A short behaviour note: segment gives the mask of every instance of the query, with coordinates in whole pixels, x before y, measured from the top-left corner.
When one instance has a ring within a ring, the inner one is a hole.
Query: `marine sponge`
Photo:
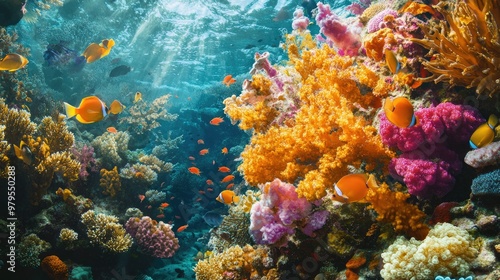
[[[445,275],[453,277],[457,277],[471,274],[469,262],[470,264],[478,255],[478,251],[474,246],[472,238],[465,230],[454,226],[448,223],[442,223],[435,226],[423,241],[419,241],[414,239],[407,240],[403,237],[400,237],[381,254],[384,261],[384,266],[381,271],[381,275],[385,280],[400,279],[411,279],[420,280],[433,279],[439,275]]]
[[[117,167],[116,165],[112,170],[101,169],[100,174],[101,176],[100,181],[100,185],[103,189],[104,187],[103,194],[109,195],[113,198],[115,196],[117,192],[121,190],[121,185],[120,178]]]
[[[500,91],[500,47],[500,39],[498,27],[500,20],[500,6],[498,1],[488,0],[462,0],[458,1],[441,1],[434,7],[443,15],[444,20],[421,25],[421,29],[426,36],[422,39],[410,39],[430,50],[429,55],[433,59],[421,62],[433,75],[424,79],[425,81],[448,82],[452,85],[464,86],[468,88],[476,88],[476,94],[488,93],[490,97]]]
[[[59,257],[54,255],[51,255],[44,258],[41,263],[41,267],[44,272],[48,275],[51,280],[66,280],[68,279],[69,271],[67,266]]]
[[[116,216],[101,214],[103,213],[97,214],[93,210],[89,210],[81,215],[81,220],[87,229],[87,235],[91,243],[98,245],[111,252],[117,253],[126,251],[132,246],[132,238],[125,230],[122,225],[118,223],[118,219]]]

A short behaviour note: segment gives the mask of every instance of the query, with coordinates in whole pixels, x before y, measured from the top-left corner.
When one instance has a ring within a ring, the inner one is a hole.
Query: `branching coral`
[[[21,266],[32,268],[36,268],[39,267],[40,263],[39,255],[44,252],[51,248],[51,244],[41,239],[35,234],[30,234],[30,235],[23,237],[20,242],[18,248],[18,254],[17,258],[19,259]]]
[[[157,158],[156,156],[152,155],[146,155],[139,158],[139,161],[144,164],[148,166],[154,171],[158,173],[163,172],[169,172],[173,169],[173,164],[168,162],[163,161]]]
[[[25,136],[30,135],[36,130],[36,124],[30,121],[30,113],[24,110],[13,109],[9,109],[5,103],[5,99],[0,99],[0,125],[4,125],[5,139],[9,144],[14,144],[19,145],[20,142]]]
[[[4,141],[5,133],[4,134],[5,127],[4,125],[0,125],[0,177],[5,177],[7,173],[7,168],[9,163],[9,159],[7,155],[7,153],[9,150],[11,146],[9,145],[7,141]]]
[[[179,248],[178,239],[176,238],[171,226],[160,221],[159,223],[147,216],[141,217],[143,218],[132,217],[127,221],[126,226],[127,231],[134,239],[141,249],[146,253],[154,257],[161,258],[171,258]]]
[[[430,50],[429,56],[433,58],[422,63],[433,75],[425,79],[425,81],[432,81],[436,83],[444,81],[454,85],[465,86],[469,88],[476,88],[476,94],[486,93],[490,95],[497,94],[500,90],[500,39],[498,27],[500,23],[500,6],[498,1],[488,0],[462,0],[458,1],[441,1],[435,8],[443,15],[444,20],[420,26],[426,37],[422,39],[411,39]]]
[[[70,242],[78,240],[78,232],[77,234],[74,230],[67,228],[62,228],[59,235],[59,239],[64,242]]]
[[[122,225],[118,223],[118,217],[102,214],[96,214],[93,210],[89,210],[81,215],[81,220],[87,229],[87,235],[91,243],[96,244],[112,252],[118,253],[127,251],[132,246],[132,238],[125,230]]]
[[[157,181],[158,174],[148,165],[137,163],[131,166],[128,164],[120,170],[120,175],[122,178],[129,179],[133,180],[133,181],[150,185]]]
[[[288,50],[293,53],[290,60],[291,66],[280,71],[279,75],[285,76],[290,73],[302,84],[298,92],[281,91],[281,99],[291,99],[289,103],[296,104],[295,108],[287,107],[283,111],[290,113],[288,120],[279,125],[271,126],[267,130],[254,134],[250,143],[241,155],[243,162],[238,169],[243,172],[246,181],[252,185],[268,182],[278,178],[284,181],[291,182],[302,179],[298,184],[297,194],[311,201],[326,196],[326,190],[332,188],[333,184],[348,172],[348,166],[362,167],[370,171],[379,166],[386,166],[394,154],[383,145],[377,134],[377,129],[370,124],[371,120],[363,114],[371,115],[370,110],[380,99],[370,94],[362,95],[357,85],[357,79],[352,73],[356,71],[351,58],[338,56],[333,49],[325,45],[320,49],[304,50],[299,54],[297,46],[289,45]],[[242,106],[241,110],[247,110],[247,106]],[[293,101],[294,97],[300,100]]]
[[[130,124],[133,129],[135,133],[140,134],[158,127],[161,125],[158,120],[168,121],[172,121],[176,119],[178,115],[168,113],[166,107],[170,95],[164,95],[160,97],[155,99],[151,104],[143,100],[135,103],[128,111],[130,114],[130,116],[120,118],[120,123],[124,122]]]
[[[130,138],[130,134],[121,131],[117,133],[109,133],[107,132],[102,135],[97,137],[93,140],[91,144],[95,149],[98,156],[102,158],[102,164],[106,167],[110,168],[113,166],[120,166],[122,162],[126,159],[126,153],[128,150],[128,143]]]
[[[74,135],[68,129],[65,120],[65,116],[61,114],[53,118],[51,117],[47,117],[43,118],[37,129],[40,134],[44,136],[45,143],[49,146],[51,153],[54,153],[68,150],[74,143]]]
[[[101,176],[100,181],[100,185],[103,189],[104,187],[103,194],[112,196],[113,197],[115,196],[117,192],[121,190],[121,185],[120,178],[117,167],[116,165],[112,170],[101,169],[100,174]]]

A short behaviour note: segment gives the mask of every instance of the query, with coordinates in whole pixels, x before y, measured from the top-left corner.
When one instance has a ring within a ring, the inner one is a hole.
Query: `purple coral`
[[[73,153],[81,164],[81,168],[79,174],[79,178],[83,180],[86,180],[89,175],[90,175],[88,171],[94,172],[98,172],[98,167],[97,162],[94,156],[94,148],[91,146],[84,145],[80,151],[73,147],[72,150]]]
[[[179,247],[177,238],[171,228],[171,225],[160,222],[153,221],[149,216],[145,216],[140,219],[135,217],[130,218],[125,225],[126,230],[134,239],[142,251],[154,257],[161,258],[168,258],[173,256]]]
[[[476,127],[485,121],[474,107],[463,105],[455,105],[451,103],[442,103],[435,107],[419,109],[415,114],[420,124],[409,128],[399,128],[388,121],[383,113],[380,118],[380,133],[383,143],[392,147],[397,148],[403,152],[399,158],[392,159],[389,168],[392,175],[406,184],[410,193],[422,198],[429,198],[434,195],[440,197],[444,196],[452,189],[455,182],[454,176],[458,175],[461,170],[463,154],[467,149],[470,136]]]
[[[361,46],[361,36],[351,28],[356,25],[351,24],[349,25],[341,22],[340,18],[332,13],[329,5],[325,5],[319,1],[317,5],[318,9],[318,13],[315,19],[320,28],[320,32],[323,34],[337,46],[339,55],[343,55],[354,56],[358,54],[359,49]]]
[[[277,179],[262,186],[262,193],[261,200],[253,205],[251,211],[251,220],[250,231],[257,244],[273,244],[282,245],[286,244],[286,237],[293,235],[295,232],[295,228],[300,227],[306,235],[313,236],[313,231],[322,227],[325,223],[328,216],[328,211],[320,211],[316,212],[311,215],[312,205],[304,198],[298,198],[295,186],[283,182]]]
[[[384,22],[384,18],[387,16],[393,16],[395,19],[398,15],[398,13],[394,10],[388,8],[378,13],[372,18],[368,21],[367,25],[367,29],[368,33],[372,33],[377,31],[383,27]]]

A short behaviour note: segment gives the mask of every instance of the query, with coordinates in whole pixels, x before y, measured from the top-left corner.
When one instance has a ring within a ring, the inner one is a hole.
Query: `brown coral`
[[[52,255],[45,257],[41,262],[41,267],[44,272],[48,275],[50,279],[55,280],[63,280],[68,279],[68,275],[69,273],[67,265],[63,262],[62,262],[60,258],[54,255]]]
[[[104,187],[103,194],[109,195],[113,198],[115,196],[117,192],[121,190],[121,184],[117,166],[116,166],[111,170],[101,169],[100,174],[101,176],[100,181],[100,185],[103,189]]]
[[[25,136],[30,135],[36,130],[36,124],[30,121],[30,113],[24,110],[13,109],[9,109],[5,103],[5,99],[0,99],[0,125],[5,125],[5,139],[8,143],[13,144],[19,145],[20,142]]]
[[[486,0],[461,0],[456,2],[448,1],[441,1],[435,8],[443,15],[445,20],[420,26],[426,37],[422,39],[411,39],[430,50],[429,55],[433,59],[421,62],[433,75],[424,79],[423,81],[448,82],[452,85],[464,86],[468,88],[476,88],[476,94],[488,93],[490,97],[500,90],[500,39],[498,27],[500,23],[500,5],[498,1]]]
[[[53,117],[47,117],[43,118],[37,129],[40,134],[43,135],[46,143],[50,148],[51,153],[65,151],[72,147],[74,143],[74,135],[67,128],[64,115],[60,114]]]
[[[4,141],[5,133],[4,134],[5,127],[4,125],[0,125],[0,177],[5,177],[7,173],[8,170],[7,170],[9,162],[9,157],[8,159],[7,153],[9,150],[11,146],[9,145],[7,141]]]

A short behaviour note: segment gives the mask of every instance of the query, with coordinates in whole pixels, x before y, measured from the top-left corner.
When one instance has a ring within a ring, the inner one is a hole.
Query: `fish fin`
[[[412,116],[412,119],[409,125],[407,126],[409,127],[413,127],[411,126],[417,125],[418,121],[414,113]]]
[[[233,196],[233,203],[235,203],[235,204],[239,202],[240,200],[239,196]]]
[[[17,157],[22,160],[23,160],[23,157],[21,148],[14,144],[13,147],[14,147],[14,151],[16,156]]]
[[[71,118],[77,114],[76,110],[77,108],[65,102],[64,101],[65,110],[67,118]]]
[[[488,122],[487,120],[489,127],[490,125],[490,128],[494,130],[495,128],[498,124],[498,117],[496,115],[492,114],[491,114],[488,119]]]
[[[77,114],[79,115],[76,115],[76,119],[81,123],[87,124],[92,123],[94,122],[92,121],[88,121],[82,118],[81,115]]]

